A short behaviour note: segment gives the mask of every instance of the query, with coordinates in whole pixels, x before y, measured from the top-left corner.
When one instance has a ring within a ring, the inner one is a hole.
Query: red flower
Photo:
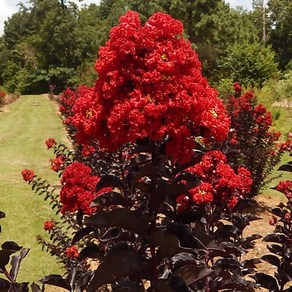
[[[4,98],[6,96],[6,92],[2,89],[0,89],[0,98]]]
[[[189,171],[194,173],[200,177],[203,183],[197,187],[191,190],[193,195],[193,200],[198,203],[207,201],[212,202],[217,205],[225,206],[229,209],[234,208],[238,201],[238,199],[246,195],[250,190],[252,182],[249,171],[243,167],[238,169],[236,173],[227,162],[226,156],[222,152],[215,150],[206,153],[202,158],[201,162],[190,168]],[[207,194],[206,199],[200,192],[200,191]],[[211,193],[213,197],[211,200]],[[200,188],[202,186],[202,191]]]
[[[28,182],[31,182],[35,176],[35,174],[33,170],[27,169],[23,169],[21,173],[24,180]]]
[[[72,122],[77,130],[77,139],[79,143],[86,144],[93,139],[100,143],[100,147],[112,152],[123,144],[150,137],[154,141],[160,141],[168,137],[166,144],[166,152],[172,158],[181,162],[189,161],[192,156],[195,136],[203,136],[208,140],[223,141],[227,135],[230,121],[216,90],[210,87],[206,79],[202,76],[201,65],[197,55],[192,49],[190,43],[183,38],[183,27],[181,22],[164,13],[159,12],[150,17],[143,27],[140,22],[139,15],[129,10],[125,16],[120,18],[120,24],[111,30],[109,42],[99,50],[99,58],[96,63],[96,68],[98,76],[94,89],[83,90],[74,104]]]
[[[52,159],[50,160],[51,168],[53,171],[58,172],[60,169],[61,171],[62,166],[63,166],[65,161],[64,160],[64,156],[62,155],[57,156],[55,159]]]
[[[200,185],[194,188],[189,191],[192,195],[193,201],[198,204],[207,204],[212,202],[213,200],[213,190],[214,192],[212,185],[208,183],[201,183]]]
[[[72,246],[65,249],[65,254],[67,257],[68,258],[75,258],[79,257],[79,255],[78,248],[76,246]]]
[[[287,181],[282,181],[276,186],[276,190],[283,193],[288,199],[292,198],[292,181],[286,180]]]
[[[271,219],[269,220],[269,224],[273,226],[277,223],[277,218],[273,215]]]
[[[84,157],[88,157],[89,156],[95,152],[95,148],[94,147],[89,145],[85,145],[82,150],[82,154]]]
[[[53,230],[53,229],[55,226],[55,222],[51,220],[47,221],[45,221],[44,224],[44,230],[49,231]]]
[[[49,149],[56,145],[56,142],[54,138],[48,138],[45,142],[46,145],[48,149]]]
[[[235,94],[240,94],[242,89],[241,85],[237,82],[234,82],[233,85],[234,90]]]
[[[96,185],[100,179],[99,177],[92,175],[92,171],[91,168],[84,164],[79,162],[74,162],[66,167],[62,175],[61,183],[62,187],[60,193],[60,200],[63,205],[61,211],[62,213],[69,212],[74,212],[80,210],[86,214],[91,214],[95,210],[91,208],[90,209],[90,205],[93,199],[94,199],[100,194],[111,190],[113,188],[104,188],[98,193],[95,191]]]

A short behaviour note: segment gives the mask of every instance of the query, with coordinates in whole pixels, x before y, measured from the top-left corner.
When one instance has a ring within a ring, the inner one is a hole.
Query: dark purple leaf
[[[214,234],[214,238],[215,238],[221,241],[230,241],[230,238],[237,238],[237,237],[240,233],[239,229],[236,227],[232,225],[222,224],[222,225],[218,227],[218,228]]]
[[[11,262],[11,266],[10,275],[13,280],[16,281],[17,276],[19,271],[20,265],[21,262],[24,257],[28,254],[29,250],[30,249],[24,248],[22,248],[19,254],[13,256]]]
[[[128,292],[126,291],[133,292],[144,292],[145,290],[140,283],[138,283],[131,281],[121,281],[123,282],[119,282],[117,285],[113,285],[112,290],[114,292]]]
[[[151,216],[150,214],[142,214],[138,211],[134,211],[124,208],[118,208],[108,212],[97,213],[92,216],[84,219],[86,225],[98,228],[109,227],[116,227],[123,228],[130,231],[141,235],[145,235],[148,231],[148,227],[150,226]]]
[[[280,259],[277,256],[273,255],[266,255],[262,256],[262,259],[271,264],[277,267],[279,267],[280,263]]]
[[[102,242],[106,242],[116,238],[121,234],[121,230],[118,228],[114,227],[109,229],[100,237],[100,241]]]
[[[121,193],[115,192],[114,191],[112,192],[105,193],[100,195],[91,202],[90,207],[97,207],[112,206],[112,205],[119,206],[117,205],[124,206],[128,206],[129,202],[128,201]]]
[[[219,268],[225,270],[233,268],[236,268],[240,270],[242,267],[242,265],[236,259],[232,258],[225,258],[217,260],[215,264],[214,263],[214,267]]]
[[[182,267],[180,266],[195,264],[197,261],[197,259],[193,254],[185,252],[175,254],[171,259],[171,262],[174,267],[177,268]]]
[[[290,164],[285,164],[281,166],[278,168],[278,171],[285,171],[292,172],[292,165]]]
[[[39,286],[38,284],[37,286],[37,284],[33,282],[31,285],[31,288],[32,292],[42,292],[42,290]]]
[[[273,253],[278,255],[283,256],[283,250],[281,246],[276,244],[271,244],[273,245],[267,245],[268,250]]]
[[[0,211],[0,219],[3,218],[5,218],[5,213],[2,211]]]
[[[0,270],[4,270],[5,266],[9,263],[10,257],[10,255],[14,253],[16,251],[8,250],[0,250]]]
[[[282,209],[278,207],[277,208],[273,208],[272,210],[272,214],[277,215],[275,216],[282,217],[285,213],[286,212]]]
[[[80,260],[81,259],[92,258],[103,259],[103,253],[100,249],[98,245],[94,244],[89,244],[91,245],[88,245],[84,248],[81,251],[79,255]]]
[[[206,266],[187,265],[182,267],[181,267],[174,272],[173,275],[174,276],[178,276],[183,279],[183,281],[187,284],[185,285],[189,285],[208,276],[209,275],[213,272],[212,270],[205,267]]]
[[[112,251],[100,264],[95,271],[92,279],[86,291],[91,292],[96,291],[97,288],[107,283],[111,283],[116,280],[124,276],[135,277],[139,279],[150,279],[151,271],[151,267],[150,263],[146,261],[135,253],[133,249],[129,248],[125,249]]]
[[[129,179],[131,187],[131,192],[133,192],[135,190],[137,183],[141,178],[146,177],[152,178],[157,176],[157,169],[154,163],[150,162],[141,167],[141,168],[136,165],[135,165],[129,169],[128,179]]]
[[[289,248],[285,248],[284,253],[287,258],[292,259],[292,248],[291,247]]]
[[[187,224],[192,223],[190,222],[200,221],[200,220],[204,215],[204,213],[199,210],[191,210],[193,211],[185,210],[187,211],[183,211],[177,214],[176,218],[175,216],[175,221],[180,223]]]
[[[12,241],[7,241],[3,243],[1,247],[2,247],[3,250],[10,250],[15,252],[20,250],[22,247],[17,244],[16,242]]]
[[[167,227],[167,231],[165,232],[176,235],[179,240],[181,246],[184,247],[195,249],[199,249],[206,250],[206,246],[204,245],[200,239],[194,236],[190,227],[184,224],[170,223]]]
[[[263,241],[268,242],[270,242],[283,243],[287,241],[287,236],[285,234],[279,233],[272,233],[270,234],[269,234],[263,238]]]
[[[265,288],[269,290],[269,292],[279,292],[279,288],[277,282],[275,278],[269,275],[262,273],[256,273],[255,276],[256,282],[260,284],[263,288]]]
[[[91,227],[87,227],[77,231],[74,235],[72,241],[72,245],[76,244],[77,242],[87,235],[94,231],[95,229]]]
[[[228,254],[233,254],[238,257],[244,254],[245,252],[245,250],[243,248],[235,246],[232,242],[221,242],[220,245],[221,246],[223,247],[227,255]]]
[[[1,288],[0,292],[1,291],[5,292],[9,290],[10,286],[11,283],[8,281],[4,279],[0,278],[0,290]]]
[[[123,185],[121,181],[117,176],[111,175],[104,175],[106,176],[102,176],[100,180],[97,184],[96,189],[97,192],[103,188],[106,187],[114,187],[119,189],[123,189]]]
[[[47,276],[46,276],[41,279],[40,280],[41,283],[54,286],[60,287],[67,290],[68,291],[70,291],[70,286],[67,280],[63,278],[59,275],[52,274]]]
[[[179,240],[175,235],[171,234],[165,234],[163,228],[157,228],[148,238],[148,244],[153,247],[157,247],[158,246],[160,247],[159,252],[159,258],[162,259],[166,257],[171,257],[178,253],[191,251],[191,249],[184,248],[180,246]]]
[[[261,260],[257,258],[255,258],[253,259],[245,260],[242,262],[241,263],[243,267],[248,269],[252,269],[256,268],[256,264],[262,263],[261,262]]]
[[[154,291],[159,292],[172,292],[175,290],[172,290],[168,283],[168,281],[164,280],[162,280],[160,279],[157,284],[154,288]]]

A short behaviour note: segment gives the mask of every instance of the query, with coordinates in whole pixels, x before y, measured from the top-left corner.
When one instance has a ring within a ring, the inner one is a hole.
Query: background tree
[[[289,0],[270,0],[268,3],[269,15],[270,37],[269,42],[272,46],[276,53],[277,59],[279,63],[279,67],[282,71],[292,59],[292,33],[291,35],[292,27],[292,2]]]

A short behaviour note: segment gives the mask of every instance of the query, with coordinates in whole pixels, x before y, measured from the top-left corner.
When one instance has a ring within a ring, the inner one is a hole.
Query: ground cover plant
[[[120,24],[112,29],[108,42],[101,48],[96,65],[98,76],[94,87],[81,86],[77,91],[67,90],[60,97],[61,110],[72,145],[73,152],[53,138],[46,139],[45,145],[54,152],[55,158],[51,160],[51,168],[60,174],[60,194],[44,179],[31,169],[23,169],[22,175],[36,193],[41,194],[59,217],[44,221],[44,229],[49,233],[51,242],[39,236],[39,242],[64,265],[66,272],[64,276],[51,274],[40,279],[43,285],[55,285],[70,291],[187,291],[253,291],[261,285],[267,287],[264,276],[256,270],[257,258],[243,261],[242,257],[261,235],[255,234],[247,237],[243,236],[243,231],[250,221],[258,219],[253,215],[243,212],[248,198],[253,197],[256,191],[252,190],[254,182],[248,163],[235,157],[244,150],[258,144],[262,151],[255,152],[263,158],[279,157],[287,145],[277,149],[276,144],[278,136],[269,131],[271,124],[271,117],[264,107],[255,103],[250,92],[241,94],[239,84],[235,83],[235,91],[226,110],[216,91],[202,75],[198,57],[184,37],[182,24],[165,13],[155,13],[143,26],[137,13],[129,11],[120,20]],[[242,146],[240,123],[235,119],[244,117],[253,124],[244,123],[251,139],[259,137],[252,145]],[[277,161],[267,162],[259,159],[262,164],[258,168],[270,170]],[[27,291],[27,286],[13,286],[18,291]],[[43,291],[41,287],[33,283],[32,291]],[[2,281],[5,289],[9,283]],[[284,291],[283,285],[276,291]],[[274,157],[271,151],[278,151]]]

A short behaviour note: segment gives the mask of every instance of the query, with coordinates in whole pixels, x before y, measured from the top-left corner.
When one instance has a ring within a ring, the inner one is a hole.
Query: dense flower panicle
[[[64,167],[65,159],[63,155],[60,155],[55,158],[50,160],[51,169],[56,172],[57,172],[62,169],[63,165]]]
[[[82,163],[78,162],[74,162],[66,167],[62,175],[61,181],[62,187],[60,193],[60,202],[62,203],[62,207],[61,212],[63,213],[70,212],[81,211],[85,214],[93,214],[94,209],[90,207],[91,202],[100,194],[108,192],[113,189],[110,187],[104,188],[96,192],[96,186],[100,178],[96,176],[92,175],[92,171],[90,167]]]
[[[76,258],[80,257],[79,256],[78,248],[76,246],[72,246],[65,249],[65,254],[67,258],[72,258],[70,259]]]
[[[292,197],[292,181],[286,180],[287,181],[282,181],[276,186],[276,190],[281,192],[289,199],[291,199]]]
[[[85,157],[87,157],[91,155],[95,152],[95,148],[94,147],[89,145],[85,145],[82,150],[82,155]]]
[[[34,179],[35,175],[34,171],[29,169],[23,169],[21,173],[24,180],[28,182],[32,181]]]
[[[72,90],[69,88],[68,87],[65,91],[60,94],[59,99],[59,105],[60,103],[59,109],[62,114],[66,116],[68,116],[71,114],[71,110],[77,98],[76,92]]]
[[[48,138],[45,142],[46,145],[48,149],[49,149],[55,146],[56,144],[56,140],[53,138]]]
[[[202,179],[202,183],[198,186],[190,190],[190,193],[193,194],[193,199],[195,203],[208,203],[212,202],[216,204],[222,205],[222,203],[226,204],[227,208],[232,209],[234,208],[240,198],[244,197],[250,190],[252,182],[249,171],[243,167],[239,168],[236,173],[227,162],[226,156],[220,151],[215,150],[207,153],[203,156],[202,161],[189,169],[189,171],[196,174]]]
[[[191,48],[190,43],[183,38],[183,26],[179,21],[164,13],[159,12],[150,17],[143,27],[140,22],[139,15],[129,10],[124,17],[120,17],[120,24],[111,30],[109,42],[99,50],[99,58],[96,63],[96,68],[98,75],[94,90],[84,91],[77,100],[73,108],[74,115],[72,121],[77,130],[77,138],[80,144],[85,144],[92,139],[100,142],[100,147],[110,151],[117,149],[120,145],[148,137],[156,142],[168,137],[166,152],[173,158],[182,161],[190,160],[194,146],[194,139],[196,135],[204,135],[207,139],[221,141],[225,139],[229,128],[229,119],[215,89],[211,88],[201,72],[201,65],[196,54]]]
[[[50,221],[45,221],[44,224],[44,229],[45,231],[49,231],[53,230],[56,225],[54,221],[52,220],[48,220]]]

